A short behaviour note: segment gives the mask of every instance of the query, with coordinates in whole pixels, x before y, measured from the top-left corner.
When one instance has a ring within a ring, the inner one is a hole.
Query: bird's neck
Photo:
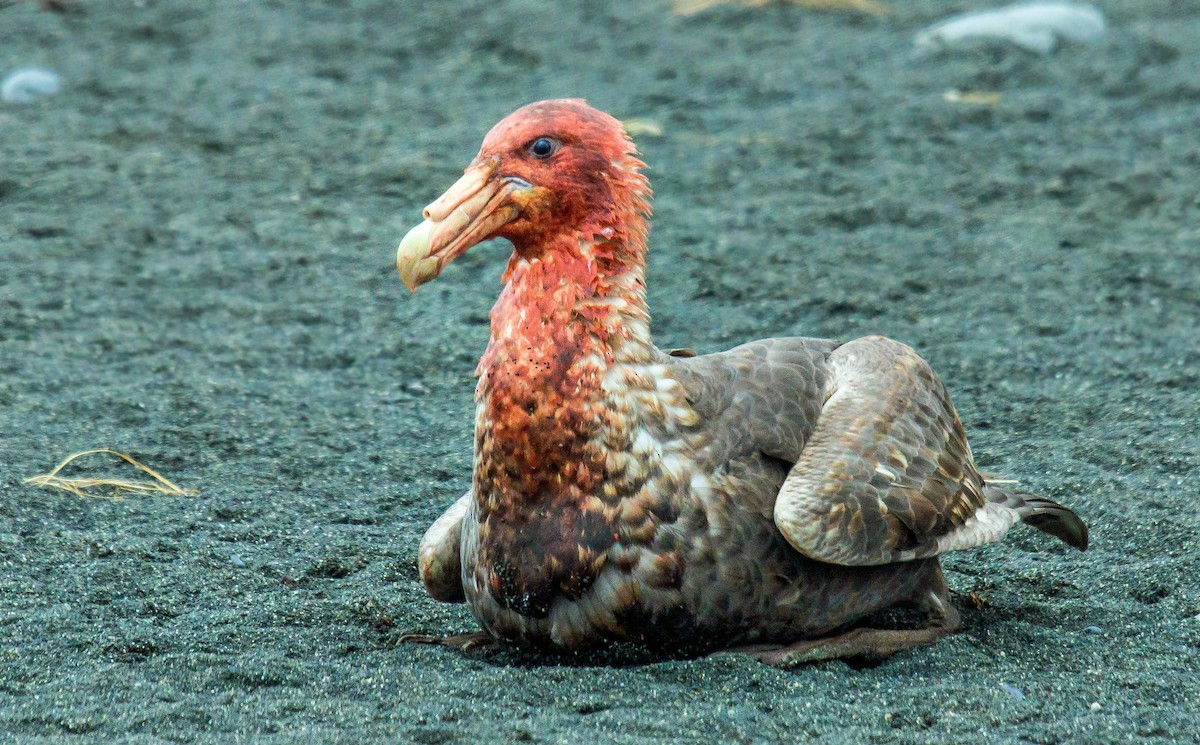
[[[477,398],[486,415],[490,434],[503,442],[510,455],[521,452],[522,465],[538,471],[547,445],[592,441],[603,418],[591,410],[602,406],[604,375],[616,365],[649,361],[655,353],[650,334],[644,287],[644,247],[589,231],[537,249],[536,253],[515,249],[504,276],[505,286],[491,313],[491,339],[478,367]]]
[[[547,374],[536,377],[544,383],[561,369],[585,362],[604,369],[615,363],[648,359],[653,353],[645,295],[645,218],[641,214],[624,216],[619,228],[606,225],[592,226],[544,240],[534,247],[517,246],[503,275],[504,288],[491,312],[491,338],[478,372],[482,378],[490,372],[538,360]]]

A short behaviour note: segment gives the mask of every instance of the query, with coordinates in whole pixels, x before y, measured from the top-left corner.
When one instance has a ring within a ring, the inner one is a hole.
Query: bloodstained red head
[[[618,120],[587,105],[582,99],[561,99],[532,103],[510,114],[488,133],[478,154],[459,181],[424,210],[425,221],[409,232],[397,250],[397,266],[404,281],[412,289],[437,277],[450,262],[476,243],[495,237],[509,238],[518,254],[531,257],[544,250],[569,250],[581,240],[604,240],[642,244],[650,191],[634,146]]]

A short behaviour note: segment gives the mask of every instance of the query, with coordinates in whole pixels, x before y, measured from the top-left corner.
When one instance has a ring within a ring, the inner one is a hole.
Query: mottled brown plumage
[[[491,341],[478,367],[474,484],[428,531],[418,552],[421,576],[433,598],[467,603],[490,639],[534,649],[577,650],[619,640],[669,647],[743,648],[768,662],[782,663],[856,654],[884,654],[935,639],[958,628],[936,557],[940,553],[997,540],[1020,519],[1084,549],[1088,530],[1073,512],[1049,500],[1006,490],[979,473],[947,391],[924,360],[905,345],[877,336],[841,343],[799,338],[767,339],[712,355],[660,351],[651,344],[643,281],[649,189],[632,146],[617,121],[575,99],[531,104],[497,124],[462,179],[434,204],[398,249],[398,268],[411,288],[432,279],[468,247],[490,237],[506,237],[515,246],[492,317]],[[831,636],[878,610],[913,604],[929,613],[929,627],[904,631],[858,629]]]

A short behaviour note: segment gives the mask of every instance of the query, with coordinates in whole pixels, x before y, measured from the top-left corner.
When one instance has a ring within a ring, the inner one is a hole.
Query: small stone
[[[1101,627],[1095,626],[1089,626],[1084,629],[1084,631],[1089,634],[1098,634],[1102,633]]]
[[[1102,707],[1099,702],[1093,702],[1089,705],[1089,709],[1093,712],[1100,711]]]
[[[14,71],[4,78],[0,86],[0,99],[6,102],[19,104],[30,103],[42,98],[57,94],[61,88],[59,76],[51,70],[40,68],[23,68]]]
[[[232,564],[236,567],[240,568],[244,568],[247,566],[240,556],[235,553],[231,553],[230,558]]]
[[[424,384],[419,381],[415,381],[407,384],[405,387],[407,391],[416,395],[424,395],[428,393],[429,389]]]

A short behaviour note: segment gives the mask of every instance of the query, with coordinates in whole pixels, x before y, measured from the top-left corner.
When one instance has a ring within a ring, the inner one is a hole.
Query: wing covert
[[[797,551],[817,560],[846,565],[882,564],[919,558],[996,540],[1021,518],[1014,509],[989,502],[983,477],[977,471],[960,421],[945,388],[928,364],[906,345],[881,337],[866,337],[841,346],[831,354],[823,404],[816,428],[777,496],[773,515],[778,528]]]

